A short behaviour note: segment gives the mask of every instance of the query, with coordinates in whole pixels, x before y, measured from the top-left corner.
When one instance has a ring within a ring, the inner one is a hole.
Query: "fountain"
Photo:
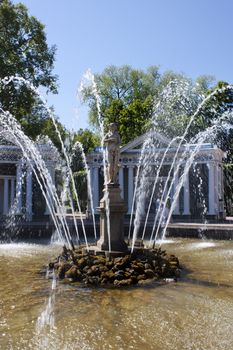
[[[100,211],[100,238],[96,244],[100,251],[106,251],[112,254],[118,255],[122,253],[128,252],[128,247],[124,240],[124,216],[127,211],[125,204],[120,194],[121,190],[117,179],[118,171],[119,156],[120,138],[118,133],[116,124],[112,122],[109,126],[109,131],[104,138],[104,143],[107,148],[107,183],[104,191],[104,195],[100,202],[99,213]],[[105,205],[109,205],[109,217],[110,235],[108,233],[107,217],[108,213]],[[111,241],[109,243],[109,236]],[[107,196],[108,200],[105,200]]]
[[[121,196],[119,181],[117,177],[120,141],[115,123],[109,126],[109,131],[103,138],[102,157],[105,179],[103,195],[98,209],[100,216],[100,237],[95,246],[84,237],[84,245],[72,245],[73,237],[70,230],[72,220],[68,221],[62,202],[57,194],[53,181],[42,157],[43,145],[37,146],[23,134],[13,116],[1,110],[1,126],[21,150],[27,171],[32,172],[37,180],[53,219],[53,224],[64,247],[61,253],[61,246],[36,244],[0,244],[0,260],[3,277],[0,288],[0,347],[4,349],[85,349],[142,349],[153,350],[156,344],[157,348],[170,350],[175,348],[213,350],[217,348],[224,350],[232,347],[232,318],[233,282],[232,278],[233,248],[231,241],[215,241],[205,242],[201,240],[181,239],[165,239],[168,225],[186,177],[200,150],[208,151],[209,146],[205,144],[206,133],[201,133],[191,140],[193,144],[185,144],[184,136],[173,139],[153,158],[156,174],[149,189],[152,196],[156,192],[160,174],[168,153],[172,152],[174,163],[170,181],[165,181],[161,193],[161,201],[158,206],[152,225],[148,225],[149,214],[145,213],[145,225],[141,229],[142,213],[141,206],[129,220],[129,231],[128,242],[124,240],[124,219],[127,207]],[[142,182],[147,180],[147,173],[152,150],[156,149],[151,133],[143,146],[135,181],[139,183],[134,192],[134,202],[140,206],[144,197]],[[65,172],[68,186],[72,181],[70,170],[70,158],[67,154]],[[180,275],[180,264],[173,251],[178,255],[185,267],[182,273],[182,283],[168,283],[176,280]],[[49,271],[38,274],[43,264],[49,260]],[[215,133],[219,126],[214,124],[207,131],[209,135]],[[83,233],[78,230],[82,224],[75,228],[77,243]],[[117,287],[126,287],[136,285],[142,288],[102,288],[113,285]],[[152,229],[150,241],[146,239],[148,226]],[[164,223],[162,217],[166,208],[169,209]],[[148,209],[154,205],[150,196]],[[170,201],[173,190],[173,196],[169,208],[165,204]],[[174,190],[174,181],[179,177]],[[162,244],[166,249],[167,253],[161,248]],[[86,170],[90,164],[86,163]],[[50,279],[44,279],[44,275]]]
[[[25,136],[13,116],[1,110],[1,125],[14,142],[20,147],[21,151],[27,162],[27,167],[34,175],[39,184],[42,193],[45,198],[47,206],[51,213],[56,230],[61,239],[65,240],[68,249],[64,246],[62,255],[62,259],[58,258],[50,263],[50,268],[55,269],[60,280],[65,277],[74,281],[79,281],[89,284],[99,284],[112,283],[120,286],[134,284],[141,282],[148,279],[152,280],[156,280],[160,278],[171,277],[177,278],[179,274],[179,261],[174,256],[165,258],[165,253],[159,249],[155,249],[152,251],[145,251],[143,245],[133,254],[129,254],[129,250],[127,245],[124,240],[124,216],[126,209],[124,202],[121,197],[119,184],[117,180],[120,140],[116,125],[113,122],[109,127],[109,131],[104,137],[103,142],[106,146],[106,162],[107,164],[105,172],[106,176],[104,194],[99,206],[100,216],[100,238],[94,247],[88,245],[83,219],[81,214],[81,220],[86,247],[80,252],[78,248],[76,252],[74,244],[63,208],[50,175],[43,160],[40,152],[29,138]],[[56,128],[62,147],[65,158],[67,169],[67,177],[73,187],[79,210],[81,212],[78,197],[71,171],[70,159],[66,151],[59,132]],[[109,262],[105,259],[96,260],[95,255],[104,255],[116,258]],[[80,239],[77,223],[74,222],[78,243]],[[103,269],[99,269],[99,265],[105,265]],[[40,147],[43,153],[43,144]],[[74,216],[74,210],[72,209],[73,218]],[[122,260],[117,260],[122,256]]]
[[[176,137],[170,141],[162,156],[156,150],[152,134],[146,139],[142,148],[136,179],[136,183],[132,205],[129,229],[128,244],[131,238],[131,229],[133,225],[131,253],[133,253],[135,244],[139,240],[143,241],[145,237],[149,216],[160,173],[172,146],[175,146],[174,156],[164,186],[156,213],[150,239],[150,246],[156,242],[159,237],[164,217],[169,216],[161,237],[165,237],[167,227],[187,175],[205,139],[207,132],[199,134],[191,140],[196,146],[192,148],[188,145],[182,145],[193,121],[200,111],[205,103],[215,96],[216,92],[214,92],[202,101],[188,123],[182,137]],[[50,111],[48,110],[59,138],[66,165],[66,186],[70,202],[77,242],[81,239],[75,215],[71,189],[74,193],[81,219],[81,226],[86,245],[86,251],[92,250],[96,253],[123,254],[128,253],[128,247],[124,239],[124,218],[127,208],[122,198],[117,174],[118,174],[120,138],[115,124],[110,124],[108,133],[104,136],[104,129],[103,120],[100,115],[100,103],[95,82],[91,79],[97,102],[99,119],[102,135],[102,139],[104,178],[104,195],[100,202],[99,210],[100,218],[100,238],[95,246],[89,246],[82,214],[71,168],[71,160],[65,148],[54,118]],[[67,244],[71,247],[73,243],[67,222],[59,199],[46,167],[37,151],[29,139],[24,136],[13,117],[6,112],[1,111],[2,118],[1,123],[3,127],[21,149],[31,171],[37,179],[54,222],[56,229],[61,237],[65,237]],[[146,199],[144,191],[147,174],[147,168],[150,168],[150,157],[154,157],[156,175],[154,180],[141,238],[139,234],[142,211],[141,207]],[[82,155],[87,173],[95,240],[97,240],[95,224],[93,200],[89,169],[81,146]],[[13,81],[26,84],[40,97],[37,90],[21,78],[11,77],[3,81],[5,85]],[[187,161],[174,192],[174,183],[180,172],[183,163],[189,157],[191,161]],[[217,130],[219,124],[215,124],[207,130],[209,135]],[[172,190],[174,199],[169,206],[169,213],[165,214],[167,210],[167,204],[171,199]],[[137,202],[134,221],[133,216],[136,196]],[[139,175],[141,166],[143,168],[140,180]],[[200,192],[202,181],[200,177],[199,193]],[[161,111],[161,104],[157,106]],[[7,125],[9,120],[11,125]]]
[[[106,145],[107,161],[106,172],[107,176],[104,191],[104,196],[100,201],[100,205],[98,209],[100,213],[100,236],[96,246],[89,246],[82,249],[73,247],[73,250],[67,249],[65,245],[61,256],[50,262],[49,266],[50,270],[55,270],[59,279],[65,279],[69,282],[82,282],[82,284],[95,285],[113,284],[115,286],[128,286],[132,284],[142,284],[146,281],[152,282],[162,278],[177,278],[180,274],[180,268],[179,261],[174,255],[167,257],[165,252],[160,249],[155,249],[151,250],[145,249],[143,244],[130,253],[130,249],[124,239],[124,216],[127,211],[124,201],[121,196],[119,183],[117,178],[118,170],[120,143],[120,139],[115,122],[109,125],[109,131],[104,138],[104,144]],[[108,232],[108,226],[107,222],[109,222],[110,232]],[[109,212],[109,218],[106,217]]]

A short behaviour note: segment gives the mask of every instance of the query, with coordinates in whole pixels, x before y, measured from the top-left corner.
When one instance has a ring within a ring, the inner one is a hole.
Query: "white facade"
[[[28,162],[23,156],[21,149],[8,141],[8,145],[1,144],[0,147],[0,219],[12,214],[22,216],[27,221],[32,221],[34,213],[33,212],[33,186],[36,181],[33,174],[33,161]],[[40,152],[43,161],[49,170],[52,179],[54,182],[54,178],[56,157],[52,151],[50,145],[49,145],[39,143],[35,145]],[[46,205],[43,212],[43,215],[49,215]]]
[[[204,144],[199,147],[197,152],[193,158],[193,151],[198,149],[196,145],[187,145],[183,147],[177,152],[177,144],[172,144],[173,147],[168,147],[171,141],[155,132],[143,135],[121,148],[120,152],[119,175],[119,182],[122,192],[122,196],[125,200],[128,208],[128,214],[131,214],[134,197],[134,190],[137,177],[145,176],[145,182],[147,186],[140,188],[142,193],[145,189],[145,194],[141,193],[139,196],[140,200],[145,200],[145,213],[147,204],[155,180],[159,181],[163,190],[167,181],[167,188],[172,181],[172,189],[169,196],[172,200],[180,183],[182,182],[181,190],[173,212],[173,216],[179,216],[198,219],[202,214],[200,208],[204,204],[205,217],[221,218],[224,216],[223,185],[223,169],[222,164],[224,153],[215,146],[208,144]],[[88,165],[91,173],[94,207],[98,207],[100,198],[102,197],[103,177],[103,158],[101,149],[97,148],[96,150],[88,155]],[[146,140],[150,139],[152,136],[153,140],[158,140],[158,144],[153,149],[149,148],[143,149],[143,155],[151,152],[147,162],[151,167],[149,176],[142,170],[145,165],[143,162],[142,149],[145,145]],[[191,162],[195,165],[195,169],[199,169],[199,174],[194,174],[192,170],[189,171],[188,175],[181,179],[182,175],[175,169],[180,168],[185,168],[189,161],[190,157],[195,159]],[[168,174],[157,174],[160,162],[163,161],[163,168],[167,168]],[[171,165],[173,169],[168,181],[167,179]],[[139,164],[141,169],[139,175],[137,175]],[[195,182],[197,182],[197,189],[195,189]],[[158,195],[155,191],[155,200]]]

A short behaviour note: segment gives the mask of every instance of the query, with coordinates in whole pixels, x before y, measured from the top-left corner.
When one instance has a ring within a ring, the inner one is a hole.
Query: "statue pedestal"
[[[107,222],[106,207],[107,203],[109,203],[109,210],[110,232],[110,237],[111,251],[127,252],[128,248],[124,240],[124,216],[127,211],[124,201],[121,197],[119,184],[107,184],[107,193],[104,189],[104,195],[100,202],[100,206],[98,210],[100,213],[100,238],[97,243],[97,246],[100,250],[107,251],[109,250],[109,242]],[[106,199],[108,195],[108,201]]]

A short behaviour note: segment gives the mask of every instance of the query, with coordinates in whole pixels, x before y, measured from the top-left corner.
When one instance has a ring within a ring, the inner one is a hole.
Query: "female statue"
[[[110,124],[109,125],[109,132],[105,135],[104,140],[104,144],[106,145],[107,153],[107,157],[108,167],[107,171],[108,175],[108,183],[117,183],[118,165],[119,161],[120,147],[121,140],[117,129],[117,125],[116,123],[112,123]]]

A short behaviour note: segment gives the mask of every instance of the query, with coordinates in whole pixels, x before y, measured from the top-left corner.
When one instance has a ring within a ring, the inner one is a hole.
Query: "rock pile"
[[[142,284],[163,279],[171,278],[175,280],[180,276],[180,266],[178,258],[173,255],[167,256],[166,252],[160,249],[154,249],[150,250],[146,249],[139,249],[132,253],[123,257],[107,257],[103,255],[93,255],[89,253],[83,254],[81,249],[74,250],[70,250],[63,246],[63,251],[61,255],[49,263],[49,269],[54,269],[56,274],[59,279],[69,282],[80,282],[87,285],[103,285],[126,286],[137,284]]]

